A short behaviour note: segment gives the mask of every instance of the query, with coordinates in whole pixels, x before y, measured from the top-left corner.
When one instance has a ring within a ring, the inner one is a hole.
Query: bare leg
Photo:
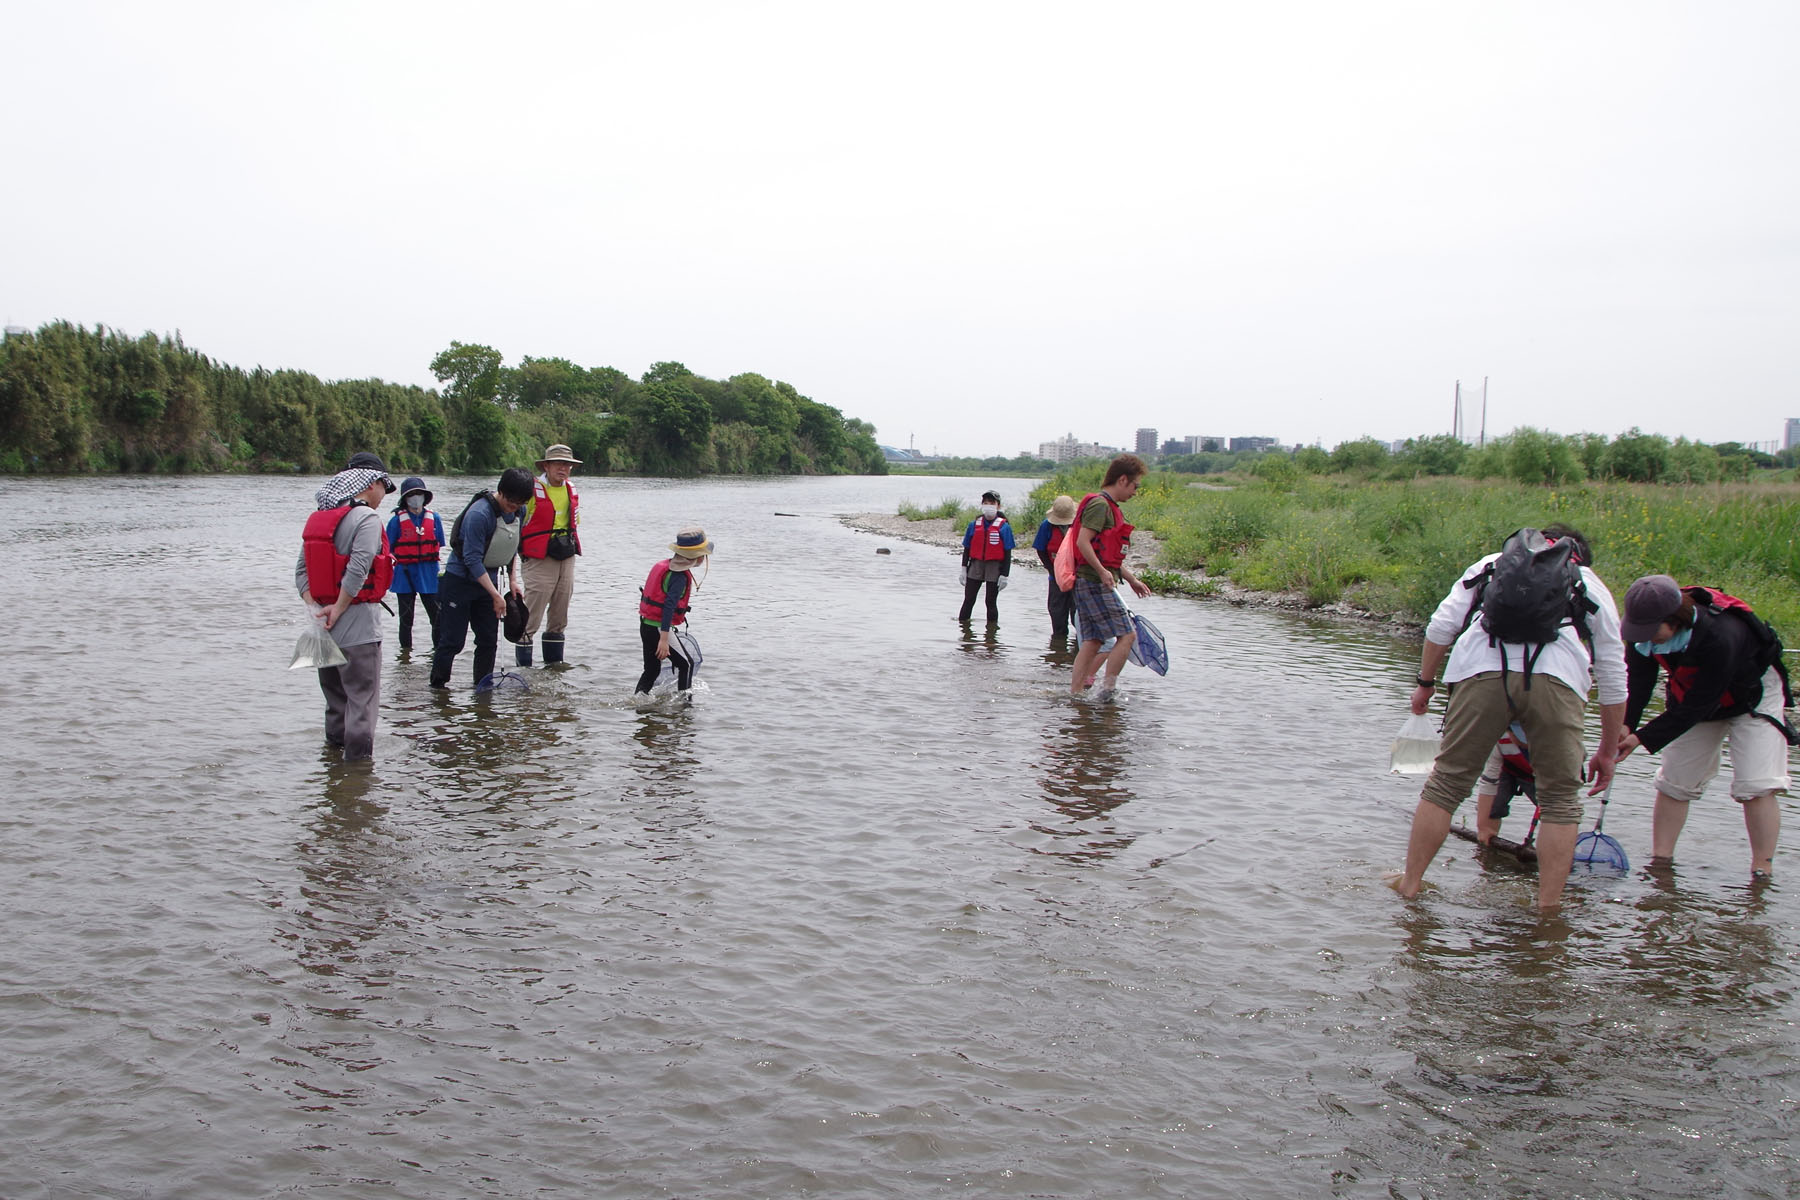
[[[1672,863],[1675,846],[1687,819],[1690,806],[1688,802],[1680,801],[1666,795],[1659,790],[1655,798],[1653,813],[1652,840],[1652,865]]]
[[[1116,680],[1128,658],[1135,639],[1135,634],[1127,634],[1119,636],[1113,649],[1109,652],[1104,665],[1104,677],[1101,683],[1103,690],[1109,691],[1116,685]]]
[[[1572,863],[1575,846],[1580,832],[1576,825],[1543,823],[1540,827],[1538,842],[1538,908],[1544,912],[1555,911],[1559,906]]]
[[[1101,639],[1081,640],[1072,671],[1070,691],[1072,695],[1081,695],[1086,689],[1086,680],[1098,655],[1101,643]]]
[[[1772,874],[1772,859],[1778,838],[1780,825],[1780,812],[1774,791],[1768,791],[1742,803],[1744,817],[1751,847],[1753,872]]]
[[[1392,885],[1403,898],[1411,899],[1417,896],[1421,888],[1425,871],[1443,844],[1451,826],[1451,813],[1421,798],[1416,806],[1411,829],[1404,872]]]

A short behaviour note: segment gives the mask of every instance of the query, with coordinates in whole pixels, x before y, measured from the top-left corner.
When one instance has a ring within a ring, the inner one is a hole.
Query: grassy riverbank
[[[1562,521],[1583,531],[1592,542],[1598,572],[1619,600],[1632,579],[1647,573],[1669,573],[1684,583],[1711,583],[1747,600],[1800,648],[1800,490],[1791,485],[1731,484],[1680,486],[1592,483],[1556,488],[1453,477],[1391,482],[1322,475],[1270,482],[1243,476],[1209,477],[1205,487],[1192,486],[1193,476],[1154,472],[1126,509],[1128,519],[1162,539],[1161,568],[1202,572],[1257,591],[1302,593],[1313,606],[1343,602],[1375,615],[1422,623],[1467,564],[1493,550],[1513,528]],[[1102,473],[1096,467],[1054,477],[1037,488],[1014,516],[1018,529],[1033,530],[1057,493],[1081,494],[1097,489]]]

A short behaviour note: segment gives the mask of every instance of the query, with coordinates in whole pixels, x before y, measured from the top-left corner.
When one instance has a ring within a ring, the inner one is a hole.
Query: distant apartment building
[[[1800,418],[1788,418],[1785,423],[1783,450],[1793,449],[1800,445]]]
[[[1111,457],[1121,452],[1118,448],[1105,446],[1096,443],[1077,441],[1072,432],[1057,441],[1039,443],[1038,456],[1058,463],[1086,459]]]
[[[1140,455],[1155,455],[1157,451],[1157,429],[1148,427],[1141,427],[1136,430],[1135,443],[1135,452]]]
[[[1231,437],[1229,441],[1229,450],[1234,453],[1249,451],[1259,452],[1277,445],[1277,439],[1270,437]]]
[[[1162,444],[1161,453],[1166,456],[1219,451],[1223,449],[1225,439],[1218,437],[1210,437],[1199,435],[1190,435],[1182,438],[1168,438]]]

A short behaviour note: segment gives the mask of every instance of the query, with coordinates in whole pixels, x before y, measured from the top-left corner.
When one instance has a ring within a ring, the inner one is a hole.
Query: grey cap
[[[1672,577],[1658,574],[1641,577],[1632,583],[1626,592],[1620,632],[1624,640],[1632,642],[1651,640],[1660,625],[1680,611],[1683,597],[1679,585]]]

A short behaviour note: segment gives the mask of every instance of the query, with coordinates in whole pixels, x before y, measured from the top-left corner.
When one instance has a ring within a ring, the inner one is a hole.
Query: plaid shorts
[[[1103,641],[1109,638],[1129,636],[1135,633],[1130,619],[1114,590],[1083,576],[1077,576],[1074,591],[1076,615],[1079,626],[1079,636],[1082,641]]]

